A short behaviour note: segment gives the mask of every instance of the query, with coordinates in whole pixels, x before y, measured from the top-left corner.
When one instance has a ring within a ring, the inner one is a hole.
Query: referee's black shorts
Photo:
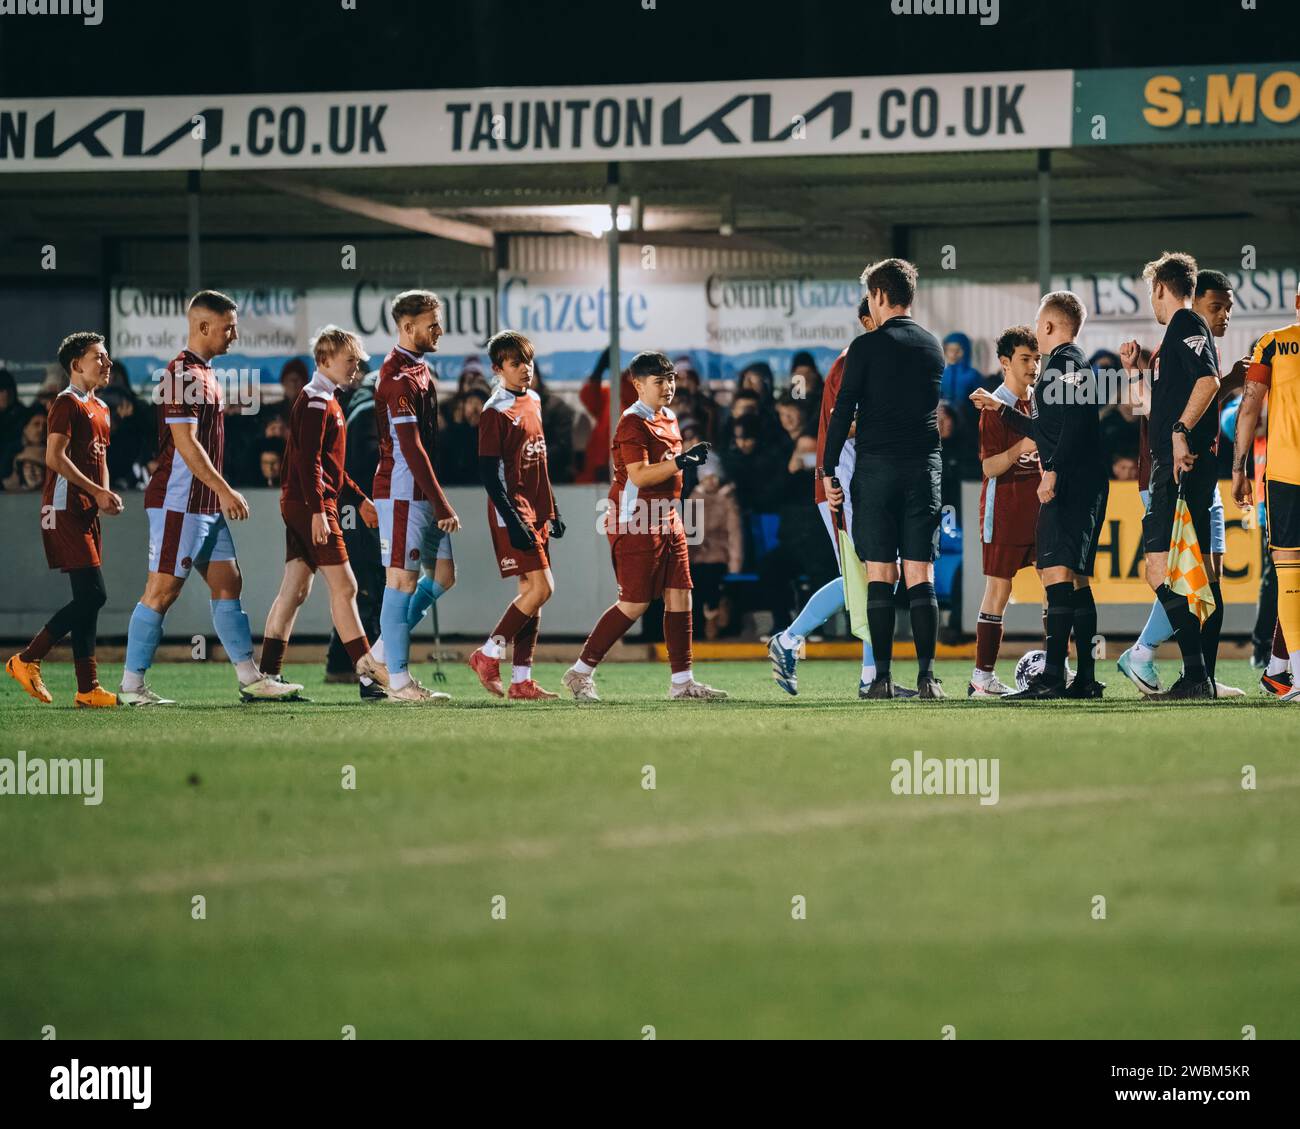
[[[905,461],[887,457],[859,455],[850,485],[853,513],[852,533],[857,554],[862,561],[892,564],[900,559],[930,563],[936,559],[940,532],[942,463],[939,451],[921,459]]]
[[[1040,570],[1056,567],[1066,567],[1079,576],[1091,576],[1094,570],[1100,536],[1105,520],[1109,491],[1109,478],[1091,472],[1079,473],[1058,472],[1056,491],[1052,500],[1040,507],[1036,535],[1036,567]]]
[[[1176,506],[1180,488],[1180,484],[1174,482],[1172,464],[1153,454],[1150,478],[1148,507],[1143,519],[1143,546],[1146,553],[1169,553]],[[1208,559],[1212,544],[1211,509],[1217,484],[1217,465],[1213,454],[1203,453],[1197,459],[1192,469],[1181,475],[1181,486],[1203,557]]]

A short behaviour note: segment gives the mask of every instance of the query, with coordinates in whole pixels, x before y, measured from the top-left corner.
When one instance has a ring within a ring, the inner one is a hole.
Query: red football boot
[[[472,653],[468,661],[468,666],[473,670],[483,687],[491,694],[497,697],[504,697],[504,691],[501,679],[499,660],[488,657],[480,647]]]
[[[531,678],[520,682],[512,682],[509,687],[508,696],[510,700],[551,700],[559,698],[557,694],[547,691]]]

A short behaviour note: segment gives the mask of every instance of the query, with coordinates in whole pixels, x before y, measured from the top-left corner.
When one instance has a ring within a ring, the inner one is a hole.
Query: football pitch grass
[[[450,709],[359,704],[354,687],[322,685],[320,667],[289,667],[315,703],[236,705],[229,666],[160,665],[150,682],[181,707],[109,713],[71,710],[71,666],[46,668],[56,706],[39,706],[6,682],[0,693],[1,756],[104,758],[102,804],[69,797],[0,795],[0,1037],[38,1039],[47,1024],[62,1038],[340,1038],[349,1024],[359,1037],[613,1037],[845,1037],[938,1039],[950,1025],[958,1038],[1191,1038],[1300,1038],[1300,761],[1300,708],[1262,699],[1246,663],[1221,663],[1220,678],[1249,689],[1246,700],[1148,706],[1106,662],[1107,701],[1014,706],[965,700],[967,664],[940,664],[952,702],[858,703],[855,663],[804,662],[797,700],[776,690],[766,663],[701,663],[699,676],[733,693],[729,703],[665,703],[665,666],[609,663],[597,676],[604,703],[504,703],[487,698],[465,667],[449,668]],[[976,795],[895,795],[891,762],[918,751],[935,758],[998,758],[999,802],[983,806]],[[559,689],[560,665],[537,672],[546,687]],[[355,767],[355,790],[342,787],[345,766]],[[1241,787],[1247,764],[1258,786]]]

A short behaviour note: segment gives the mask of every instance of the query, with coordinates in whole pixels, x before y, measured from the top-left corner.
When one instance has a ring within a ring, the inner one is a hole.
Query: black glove
[[[536,547],[536,543],[533,531],[519,519],[507,520],[506,527],[509,540],[513,548],[522,551],[532,550]]]
[[[550,519],[549,528],[551,537],[558,539],[563,537],[566,530],[566,526],[558,512]]]
[[[699,466],[703,463],[710,452],[711,448],[710,444],[706,442],[700,442],[687,451],[675,457],[675,462],[678,469],[684,469],[689,466]]]

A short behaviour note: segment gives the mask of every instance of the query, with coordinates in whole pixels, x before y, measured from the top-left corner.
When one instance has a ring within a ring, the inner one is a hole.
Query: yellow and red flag
[[[1169,553],[1167,583],[1172,591],[1187,598],[1190,610],[1196,615],[1199,622],[1203,625],[1216,608],[1216,602],[1211,589],[1202,553],[1187,504],[1180,490],[1175,511]]]

